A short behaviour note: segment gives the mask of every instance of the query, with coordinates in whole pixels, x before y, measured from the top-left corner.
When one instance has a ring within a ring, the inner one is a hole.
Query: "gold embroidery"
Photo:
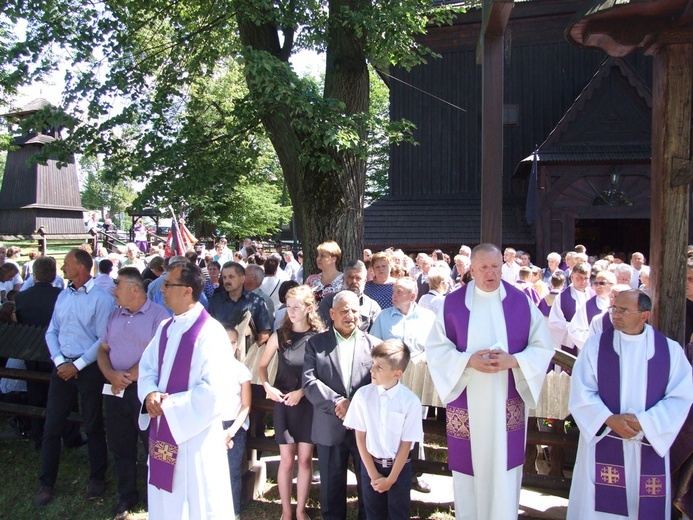
[[[171,465],[175,465],[177,455],[178,451],[178,447],[160,440],[154,441],[150,440],[149,451],[151,457],[158,460]]]
[[[524,429],[525,421],[525,404],[521,397],[506,400],[506,431],[513,431],[521,429]]]
[[[661,479],[656,477],[651,477],[646,480],[644,488],[647,495],[661,495],[663,488],[663,484]]]
[[[470,440],[469,419],[468,411],[465,409],[451,406],[447,406],[446,413],[446,426],[447,434],[452,437],[465,440]]]
[[[616,467],[610,466],[606,466],[601,469],[600,474],[601,479],[606,483],[611,485],[619,483],[620,479],[620,471],[615,468]]]

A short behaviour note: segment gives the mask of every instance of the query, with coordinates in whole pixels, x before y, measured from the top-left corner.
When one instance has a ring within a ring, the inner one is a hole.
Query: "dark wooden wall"
[[[476,63],[476,44],[480,30],[478,10],[462,15],[454,27],[431,28],[423,42],[442,55],[442,59],[430,59],[427,65],[418,66],[409,71],[395,71],[397,77],[466,110],[461,111],[396,81],[391,81],[391,118],[396,119],[405,118],[415,123],[417,146],[406,144],[394,147],[391,152],[390,193],[395,196],[450,194],[476,194],[480,192],[481,106],[481,68]],[[575,48],[565,41],[563,32],[576,10],[584,2],[571,0],[539,0],[516,4],[510,18],[505,60],[505,105],[516,105],[519,116],[517,126],[506,126],[504,132],[504,199],[521,203],[526,193],[526,180],[512,180],[512,175],[519,161],[531,154],[535,146],[542,143],[597,70],[605,55],[600,52]],[[627,60],[647,83],[651,85],[651,59],[636,53]]]

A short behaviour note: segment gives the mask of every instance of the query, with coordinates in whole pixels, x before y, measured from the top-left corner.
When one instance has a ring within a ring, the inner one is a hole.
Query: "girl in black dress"
[[[312,404],[305,399],[302,386],[303,363],[307,339],[325,329],[318,314],[314,293],[308,285],[302,285],[289,290],[286,297],[286,315],[283,322],[267,343],[258,368],[259,378],[269,398],[275,401],[274,416],[275,437],[280,449],[280,462],[278,472],[278,485],[282,506],[282,518],[288,520],[292,518],[291,499],[294,460],[298,457],[296,519],[301,520],[309,519],[305,509],[311,482],[313,445],[311,441],[312,413]],[[268,366],[276,352],[278,356],[278,366],[274,385],[270,384],[268,378]]]

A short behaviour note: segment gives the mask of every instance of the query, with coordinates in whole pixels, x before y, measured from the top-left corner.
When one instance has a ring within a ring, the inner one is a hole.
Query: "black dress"
[[[313,410],[313,406],[304,396],[296,406],[288,406],[283,403],[274,402],[274,415],[275,439],[278,444],[291,444],[300,442],[311,443],[311,434]],[[309,338],[318,333],[313,330],[303,332],[291,332],[291,343],[287,345],[280,343],[278,351],[278,364],[274,387],[278,389],[284,394],[301,388],[306,343]]]

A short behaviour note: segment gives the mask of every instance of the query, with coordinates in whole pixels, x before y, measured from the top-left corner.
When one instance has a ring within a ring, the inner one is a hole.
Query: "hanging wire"
[[[401,79],[391,75],[383,70],[374,67],[376,71],[382,74],[411,88],[435,99],[440,101],[456,109],[466,113],[467,110],[452,103],[431,93],[421,89]]]

